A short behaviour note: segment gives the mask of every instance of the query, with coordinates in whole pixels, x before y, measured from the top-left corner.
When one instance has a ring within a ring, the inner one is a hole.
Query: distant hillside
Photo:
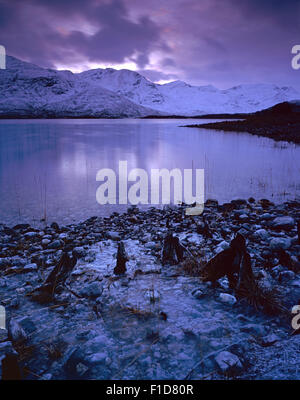
[[[275,140],[289,141],[296,143],[300,143],[300,101],[294,101],[290,102],[283,102],[267,109],[254,113],[249,114],[245,116],[245,119],[236,121],[224,121],[220,122],[194,125],[188,125],[188,127],[193,127],[218,130],[227,131],[247,132],[256,135],[269,137]]]

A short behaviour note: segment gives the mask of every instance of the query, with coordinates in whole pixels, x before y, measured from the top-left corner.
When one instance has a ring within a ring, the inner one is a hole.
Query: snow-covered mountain
[[[149,115],[171,114],[182,115],[196,115],[216,113],[230,113],[253,112],[267,108],[284,101],[300,99],[300,93],[291,87],[279,87],[275,85],[265,84],[241,85],[225,90],[220,90],[210,85],[206,86],[192,86],[181,81],[176,81],[162,85],[151,82],[138,73],[130,70],[98,69],[91,70],[76,74],[69,71],[59,71],[41,68],[32,64],[21,61],[13,57],[7,56],[7,70],[0,70],[0,115],[75,117],[85,116],[98,117],[137,117]]]
[[[153,114],[154,110],[149,110],[138,104],[134,103],[124,96],[118,94],[99,85],[94,84],[93,80],[83,79],[69,71],[57,71],[38,67],[32,64],[23,62],[12,57],[7,56],[7,70],[0,70],[0,115],[13,116],[55,117],[138,117]]]

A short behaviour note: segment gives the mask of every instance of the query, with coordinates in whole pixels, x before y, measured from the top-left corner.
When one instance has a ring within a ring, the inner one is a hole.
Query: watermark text
[[[197,205],[186,209],[186,215],[199,215],[203,212],[204,204],[204,169],[184,169],[183,172],[177,168],[170,170],[165,168],[159,169],[151,169],[150,174],[145,170],[138,167],[128,171],[127,161],[119,161],[118,173],[109,168],[105,168],[98,171],[96,175],[96,181],[102,182],[96,192],[96,200],[100,205],[109,204],[129,204],[134,205],[141,204],[145,205],[150,204],[154,205],[163,204],[179,204],[184,203],[188,205],[196,204]]]
[[[6,69],[6,51],[4,46],[2,45],[0,45],[0,69]]]

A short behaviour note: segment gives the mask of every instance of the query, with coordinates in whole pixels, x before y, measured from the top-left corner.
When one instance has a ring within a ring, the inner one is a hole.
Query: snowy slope
[[[220,90],[212,86],[192,86],[180,81],[176,81],[164,85],[160,85],[158,89],[164,98],[164,103],[158,106],[154,104],[151,107],[159,110],[172,113],[176,110],[176,114],[189,115],[197,115],[209,113],[219,113],[254,112],[271,106],[280,102],[292,100],[300,98],[300,93],[290,87],[279,87],[275,85],[266,84],[242,85],[225,90]]]
[[[300,99],[300,93],[290,87],[280,87],[268,84],[242,85],[225,90],[220,90],[210,85],[206,86],[192,86],[181,81],[177,81],[162,85],[151,82],[138,73],[130,70],[98,69],[91,70],[76,74],[69,71],[59,71],[41,68],[35,65],[7,56],[7,70],[0,70],[0,115],[29,116],[45,117],[49,116],[62,117],[75,116],[108,117],[135,117],[158,114],[199,115],[209,113],[222,113],[253,112],[270,107],[278,103],[291,100]]]
[[[96,86],[100,86],[125,97],[138,104],[148,107],[160,110],[165,100],[163,95],[160,91],[159,85],[154,84],[135,71],[125,70],[115,70],[111,68],[100,69],[85,71],[78,75],[78,80],[85,82],[91,82]]]
[[[300,98],[300,93],[290,87],[279,87],[275,85],[267,84],[243,85],[238,86],[225,90],[219,90],[211,85],[205,86],[192,86],[182,81],[176,81],[162,85],[154,84],[136,72],[127,70],[115,70],[110,68],[86,71],[78,75],[80,80],[89,81],[93,81],[94,85],[101,86],[111,90],[127,98],[136,103],[156,110],[167,114],[188,115],[199,115],[209,113],[220,113],[253,112],[266,108],[278,103],[295,99]]]
[[[0,115],[31,116],[46,117],[50,116],[57,117],[79,116],[102,117],[137,117],[152,114],[154,110],[148,110],[141,106],[132,102],[123,96],[97,85],[94,85],[92,80],[79,80],[78,76],[69,71],[57,71],[40,68],[32,64],[25,63],[12,57],[7,57],[7,70],[0,70]]]

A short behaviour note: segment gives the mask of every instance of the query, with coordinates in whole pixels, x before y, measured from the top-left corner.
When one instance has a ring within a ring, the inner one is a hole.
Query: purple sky
[[[123,67],[136,70],[155,82],[179,79],[192,84],[212,84],[220,88],[225,88],[242,83],[274,83],[280,85],[292,85],[300,90],[300,70],[293,70],[291,66],[291,49],[293,45],[300,44],[300,0],[25,0],[0,0],[0,43],[6,47],[7,53],[42,66],[77,71],[91,68],[111,66],[119,68]]]

